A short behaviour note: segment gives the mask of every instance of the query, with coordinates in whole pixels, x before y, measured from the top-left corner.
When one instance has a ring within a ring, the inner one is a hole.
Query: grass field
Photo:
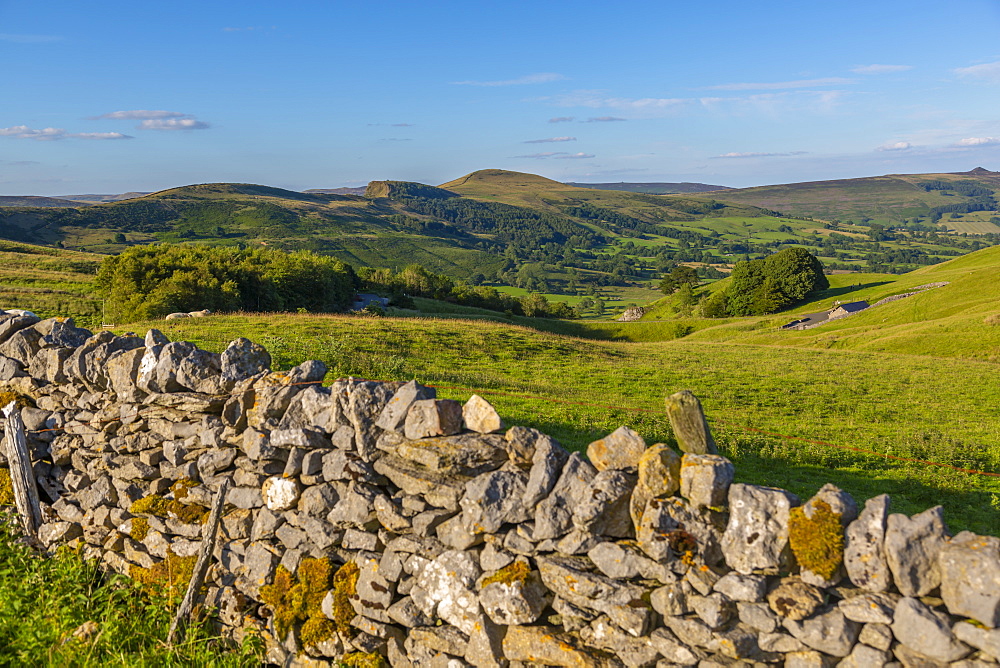
[[[0,240],[0,309],[16,308],[30,310],[43,317],[75,314],[79,326],[92,327],[100,325],[101,302],[93,296],[91,282],[102,257],[92,254]]]
[[[911,513],[941,502],[953,527],[995,532],[1000,529],[1000,480],[746,432],[747,427],[875,451],[882,454],[931,460],[967,468],[1000,471],[1000,390],[994,380],[997,367],[991,363],[883,353],[817,350],[679,341],[632,343],[586,340],[488,321],[273,315],[219,316],[185,323],[141,323],[131,327],[160,326],[171,338],[191,340],[210,350],[221,350],[231,338],[244,335],[267,346],[282,367],[313,358],[326,360],[334,377],[416,379],[443,387],[440,395],[465,400],[474,391],[493,401],[509,424],[526,424],[550,433],[575,450],[626,423],[639,431],[650,443],[670,439],[670,429],[660,408],[665,395],[686,387],[701,397],[726,453],[736,462],[739,480],[788,488],[807,496],[829,479],[862,499],[884,491],[894,495],[896,511]]]

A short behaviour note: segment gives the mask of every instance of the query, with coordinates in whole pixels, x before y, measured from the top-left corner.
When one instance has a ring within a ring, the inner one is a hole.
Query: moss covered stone
[[[273,615],[275,631],[279,638],[284,640],[293,626],[297,623],[303,622],[301,639],[304,645],[312,645],[330,638],[338,629],[337,625],[325,618],[322,612],[322,602],[330,588],[332,568],[328,559],[324,558],[305,559],[299,564],[297,577],[280,565],[276,571],[272,584],[263,586],[260,591],[261,599],[269,608]]]
[[[131,520],[129,535],[133,540],[142,541],[147,535],[150,527],[148,519],[143,517],[136,517]]]
[[[812,509],[812,517],[808,516],[802,506],[790,509],[789,526],[789,540],[793,553],[801,567],[826,579],[832,578],[842,565],[844,552],[844,537],[840,513],[834,512],[828,502],[816,500]]]
[[[130,576],[147,590],[152,593],[165,596],[172,599],[181,597],[184,593],[192,576],[197,558],[196,556],[182,557],[168,550],[166,558],[147,568],[134,565],[130,568]]]
[[[340,662],[340,666],[347,668],[387,668],[388,664],[383,656],[373,653],[354,652],[345,655]]]
[[[15,502],[12,480],[9,469],[0,467],[0,505],[13,505]]]
[[[491,584],[498,583],[508,584],[521,583],[525,583],[530,573],[530,567],[526,561],[518,560],[498,570],[493,574],[483,579],[481,585],[482,589]]]
[[[361,571],[355,562],[349,561],[339,568],[333,577],[333,615],[337,630],[345,634],[351,633],[350,621],[354,616],[354,610],[350,603],[351,598],[357,597],[357,582]]]
[[[140,515],[152,515],[158,517],[173,517],[186,524],[202,524],[206,521],[210,510],[197,504],[186,504],[176,499],[167,499],[159,495],[150,495],[134,502],[129,508],[130,513]]]

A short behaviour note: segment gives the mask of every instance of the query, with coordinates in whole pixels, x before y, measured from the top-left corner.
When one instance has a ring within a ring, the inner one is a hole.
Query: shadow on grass
[[[869,288],[873,288],[892,283],[889,281],[879,281],[868,283],[862,283],[854,285],[835,288],[829,288],[820,292],[815,295],[810,295],[810,301],[821,300],[841,296],[850,293]],[[791,309],[797,308],[794,305]]]

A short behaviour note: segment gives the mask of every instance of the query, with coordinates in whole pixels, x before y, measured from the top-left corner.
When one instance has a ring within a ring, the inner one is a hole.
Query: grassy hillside
[[[650,443],[672,438],[661,408],[664,395],[687,387],[700,396],[726,453],[736,461],[738,480],[782,486],[807,496],[829,479],[863,499],[883,491],[893,494],[895,512],[912,512],[943,502],[953,528],[1000,529],[1000,481],[922,465],[888,461],[883,458],[744,431],[747,427],[976,469],[1000,471],[1000,416],[994,363],[864,351],[814,350],[684,340],[654,343],[626,343],[585,340],[484,320],[370,318],[276,315],[213,317],[196,321],[131,324],[130,329],[159,326],[172,338],[190,339],[210,349],[221,350],[230,339],[243,335],[267,345],[279,365],[288,366],[311,357],[325,360],[336,377],[416,379],[438,385],[442,396],[465,399],[474,391],[493,401],[509,424],[525,424],[550,432],[568,447],[580,448],[624,423],[636,428]]]
[[[586,183],[566,182],[566,185],[570,185],[575,187],[606,190],[616,190],[657,195],[668,194],[679,194],[708,192],[731,189],[729,187],[699,183],[684,182],[678,183],[630,183],[626,182],[614,183]]]
[[[757,206],[777,210],[790,215],[830,220],[834,219],[859,221],[868,217],[881,224],[898,224],[907,219],[926,218],[934,207],[946,206],[969,201],[969,197],[948,189],[924,189],[926,184],[936,181],[953,184],[974,183],[995,192],[1000,191],[1000,173],[978,169],[963,173],[898,175],[774,185],[714,192],[711,196],[728,203]],[[1000,227],[993,224],[989,227],[983,225],[978,233],[1000,233]],[[972,221],[980,217],[972,214],[960,214],[955,218],[956,224],[968,216]],[[992,217],[998,213],[993,209]]]
[[[92,282],[101,258],[93,254],[4,241],[0,241],[0,309],[18,308],[30,310],[43,317],[49,317],[73,314],[77,319],[77,324],[86,327],[100,326],[101,303],[92,293],[93,289]]]

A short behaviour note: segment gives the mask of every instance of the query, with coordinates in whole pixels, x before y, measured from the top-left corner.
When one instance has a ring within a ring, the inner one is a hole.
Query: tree
[[[688,285],[692,287],[696,286],[700,281],[697,270],[691,267],[683,265],[678,265],[672,269],[671,273],[664,276],[660,283],[660,291],[667,295],[672,294],[684,285]]]
[[[771,313],[803,300],[810,293],[830,287],[821,262],[804,248],[792,247],[762,259],[740,262],[734,267],[730,284],[726,291],[726,309],[729,314],[741,316]]]
[[[123,233],[119,232],[119,233],[115,234],[113,239],[114,243],[119,244],[125,244],[127,241],[126,237]]]

